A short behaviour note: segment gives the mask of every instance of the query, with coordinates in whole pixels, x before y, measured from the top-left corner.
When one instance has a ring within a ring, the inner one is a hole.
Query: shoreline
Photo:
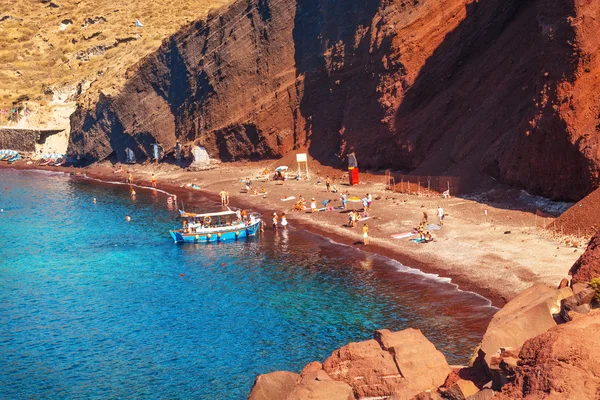
[[[456,221],[448,218],[443,230],[437,232],[436,242],[424,245],[397,240],[383,235],[395,227],[379,231],[380,220],[389,220],[385,209],[379,210],[377,206],[382,200],[374,201],[373,212],[382,215],[369,221],[375,229],[370,228],[371,243],[367,246],[360,245],[361,237],[357,229],[340,227],[340,219],[345,223],[346,215],[338,216],[338,212],[298,213],[286,212],[290,225],[324,237],[334,242],[394,260],[407,267],[450,280],[461,291],[474,293],[489,300],[494,307],[501,307],[523,289],[535,283],[544,283],[550,286],[557,284],[559,280],[553,275],[566,277],[568,269],[581,253],[575,249],[563,249],[561,258],[569,261],[561,263],[557,256],[554,274],[541,274],[532,267],[506,272],[509,267],[505,262],[511,262],[498,255],[504,251],[486,251],[488,262],[478,257],[481,252],[477,243],[460,239],[459,244],[468,251],[459,254],[458,260],[449,257],[463,249],[455,249],[451,239],[447,239],[442,236]],[[242,166],[229,165],[215,170],[196,172],[187,172],[174,166],[138,165],[133,166],[135,178],[134,182],[138,187],[150,190],[150,175],[155,172],[158,179],[157,189],[164,193],[175,194],[180,201],[192,200],[194,192],[218,202],[220,188],[240,188],[239,176],[254,176],[250,171],[266,166],[264,163],[246,163]],[[259,211],[267,221],[274,210],[280,212],[282,207],[288,209],[293,202],[280,204],[278,192],[294,190],[310,194],[307,198],[321,192],[322,186],[315,188],[310,182],[292,181],[282,186],[270,181],[263,184],[269,187],[267,199],[231,192],[230,202],[233,206]],[[27,170],[60,172],[108,183],[125,184],[126,173],[114,174],[110,166],[96,165],[85,168],[63,167],[45,167],[20,163],[0,167]],[[397,201],[392,205],[388,204],[385,208],[408,206],[417,216],[425,206],[411,202],[424,203],[430,199],[415,199],[410,197],[399,205]],[[537,242],[542,252],[553,247],[560,249],[559,244],[540,237],[534,238],[529,237],[529,242]],[[493,207],[459,198],[459,204],[469,203],[467,208],[483,207],[487,210]],[[375,189],[376,184],[368,183],[359,190],[369,190],[378,197],[384,195]],[[520,212],[512,210],[497,210],[493,211],[508,215],[508,220],[513,220]],[[187,188],[185,182],[202,181],[199,189]],[[505,245],[511,246],[515,243],[514,236],[503,235],[512,242]],[[524,245],[524,251],[532,251],[531,245]],[[471,231],[473,223],[467,223],[467,231]],[[172,171],[163,171],[169,167],[178,169]],[[442,251],[437,251],[439,247],[448,247]],[[478,225],[478,229],[490,228]],[[401,197],[398,193],[390,196]],[[328,193],[327,197],[337,197]],[[468,253],[477,253],[470,257]]]

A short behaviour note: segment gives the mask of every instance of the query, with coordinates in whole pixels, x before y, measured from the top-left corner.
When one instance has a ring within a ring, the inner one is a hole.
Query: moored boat
[[[247,221],[243,221],[238,218],[238,214],[234,211],[219,212],[199,214],[180,212],[180,216],[183,220],[183,228],[169,231],[175,243],[203,243],[225,241],[233,241],[255,235],[258,232],[261,220],[253,215],[249,217]]]

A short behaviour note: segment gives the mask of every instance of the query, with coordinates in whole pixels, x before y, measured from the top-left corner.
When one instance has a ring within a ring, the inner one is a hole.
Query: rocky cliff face
[[[311,155],[326,165],[342,166],[343,156],[354,147],[362,168],[394,168],[427,175],[452,175],[475,178],[487,175],[552,198],[577,199],[594,189],[598,175],[600,115],[598,38],[600,3],[589,0],[479,0],[405,0],[239,0],[221,14],[190,25],[165,41],[159,51],[144,60],[120,93],[80,103],[72,119],[70,151],[89,163],[115,154],[122,158],[125,147],[133,148],[139,159],[150,153],[150,144],[159,141],[168,152],[176,142],[203,144],[212,156],[224,160],[278,157],[294,149],[307,147]]]

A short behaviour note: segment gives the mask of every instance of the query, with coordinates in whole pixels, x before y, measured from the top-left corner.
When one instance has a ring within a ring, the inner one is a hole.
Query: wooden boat
[[[229,211],[199,214],[189,213],[180,211],[180,215],[183,220],[183,228],[169,231],[175,243],[204,243],[226,241],[233,241],[255,235],[258,232],[261,220],[253,216],[245,223],[238,219],[236,212]]]
[[[16,154],[16,155],[12,157],[7,160],[9,164],[13,164],[14,163],[20,159],[21,159],[21,158],[20,154]]]

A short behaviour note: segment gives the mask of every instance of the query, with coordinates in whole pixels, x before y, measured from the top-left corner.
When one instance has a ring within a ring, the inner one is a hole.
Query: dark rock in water
[[[515,370],[515,380],[503,388],[502,393],[495,397],[499,400],[532,399],[597,399],[600,392],[600,359],[594,350],[600,347],[600,314],[591,314],[553,328],[549,331],[527,341],[521,350],[519,356],[521,360]]]
[[[600,234],[596,234],[590,241],[586,250],[570,269],[569,274],[572,275],[572,283],[589,283],[594,278],[600,277]]]
[[[287,371],[278,371],[260,375],[255,380],[252,390],[249,395],[248,400],[278,400],[285,399],[292,391],[300,375]]]
[[[120,153],[128,146],[140,157],[150,154],[150,145],[158,141],[169,154],[176,144],[205,146],[211,157],[223,161],[279,157],[298,148],[307,148],[310,155],[326,165],[340,166],[353,148],[362,168],[406,170],[422,176],[458,176],[471,185],[491,177],[526,188],[531,192],[559,199],[579,199],[596,187],[600,161],[596,137],[600,129],[595,110],[600,104],[591,75],[580,71],[598,65],[599,43],[594,39],[600,23],[598,6],[586,0],[524,2],[520,0],[447,0],[441,13],[435,2],[365,0],[237,0],[220,15],[214,12],[205,22],[194,22],[164,41],[160,49],[127,74],[128,80],[118,94],[89,93],[71,117],[72,131],[69,152],[90,163]]]

